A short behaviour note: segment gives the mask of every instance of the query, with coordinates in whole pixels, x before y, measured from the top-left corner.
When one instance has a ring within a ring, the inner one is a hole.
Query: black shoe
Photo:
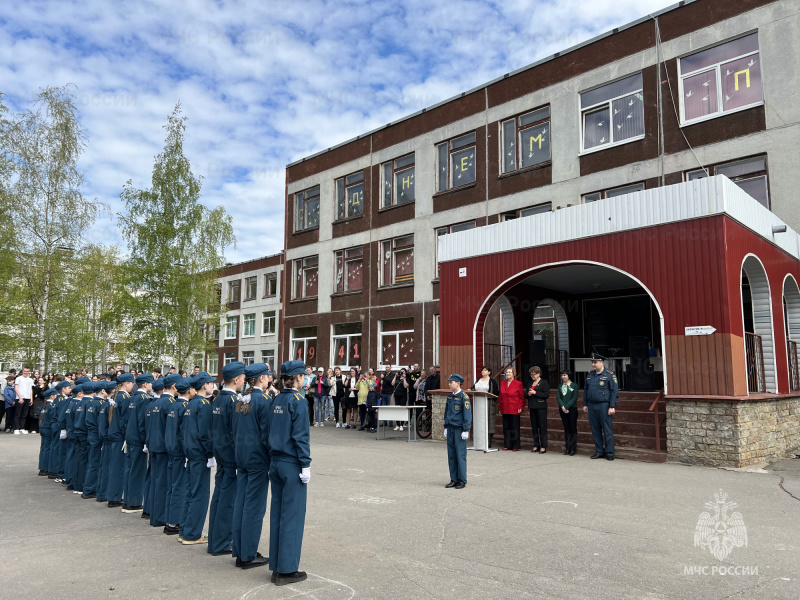
[[[594,459],[604,458],[605,456],[606,455],[602,454],[595,453],[589,458]]]
[[[143,511],[141,517],[142,518],[148,518],[149,520],[150,514]]]
[[[103,498],[96,498],[96,501],[100,503],[104,503],[107,502],[107,499]]]
[[[573,456],[575,455],[575,451],[573,450],[569,450],[568,454],[569,456]]]
[[[243,569],[247,569],[252,568],[263,566],[268,564],[268,557],[264,557],[258,552],[256,556],[253,560],[247,561],[241,561],[237,557],[237,566],[239,566]]]
[[[458,481],[455,486],[454,485],[455,489],[463,489],[466,485],[466,483],[462,481]]]
[[[39,470],[38,472],[38,476],[47,476],[48,473],[47,472],[43,470]]]
[[[111,508],[121,508],[122,506],[122,502],[120,501],[109,501],[108,503],[108,507]]]
[[[233,549],[229,548],[217,553],[212,553],[211,552],[212,556],[232,555],[232,550]]]
[[[57,474],[49,473],[48,474],[48,479],[57,479]]]
[[[271,577],[270,579],[271,583],[275,584],[277,577],[277,571],[272,571]]]
[[[568,455],[569,453],[569,448],[565,447],[563,453],[563,455]]]
[[[279,586],[284,585],[295,583],[306,580],[307,576],[306,572],[300,571],[295,571],[297,572],[287,574],[283,574],[279,573],[275,579],[275,585]]]
[[[166,524],[162,532],[168,535],[176,535],[180,533],[180,528],[179,526],[171,527],[167,525]]]
[[[445,488],[451,488],[456,487],[457,483],[456,482],[451,480],[448,484],[445,485]]]
[[[606,458],[607,460],[612,461],[614,460],[614,455],[607,455]]]
[[[94,492],[92,492],[88,494],[85,493],[81,495],[81,498],[86,499],[96,498],[96,493]]]

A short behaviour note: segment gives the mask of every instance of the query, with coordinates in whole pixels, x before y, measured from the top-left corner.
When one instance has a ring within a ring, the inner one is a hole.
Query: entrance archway
[[[800,344],[800,289],[793,276],[787,275],[784,280],[783,287],[783,304],[785,332],[787,349],[789,381],[789,390],[794,391],[800,391],[800,362],[798,358],[798,344]]]
[[[624,297],[640,296],[648,298],[648,311],[652,311],[652,333],[649,340],[658,339],[661,352],[658,371],[663,373],[663,388],[667,389],[666,349],[663,311],[652,292],[637,278],[622,269],[600,262],[584,260],[571,260],[541,264],[521,271],[499,284],[486,298],[476,316],[473,328],[473,339],[482,341],[486,316],[489,309],[499,297],[506,294],[516,286],[523,283],[533,286],[539,291],[550,290],[551,294],[544,294],[533,302],[534,306],[546,301],[562,308],[561,303],[552,294],[553,290],[578,299],[569,314],[574,310],[577,318],[583,319],[584,301],[579,299],[603,300],[603,293],[608,292],[609,297],[616,295]],[[595,348],[599,352],[626,357],[628,340],[624,339],[615,349],[610,342],[603,348]],[[478,369],[483,359],[483,343],[473,343],[473,368]],[[580,330],[575,330],[574,334],[583,340],[583,345],[588,345],[590,354],[592,344],[583,325]],[[575,347],[569,347],[570,358],[578,361],[581,355],[588,357],[587,352],[579,352]],[[569,338],[570,326],[565,312],[563,332]],[[523,342],[517,338],[517,348],[524,351]],[[635,290],[637,293],[623,294],[624,290]],[[620,366],[626,366],[627,362],[620,360]]]
[[[743,329],[745,341],[745,356],[747,368],[748,388],[749,393],[777,392],[777,385],[775,373],[775,362],[774,339],[772,319],[771,294],[766,272],[760,260],[754,254],[748,254],[742,264],[740,285],[741,289]]]

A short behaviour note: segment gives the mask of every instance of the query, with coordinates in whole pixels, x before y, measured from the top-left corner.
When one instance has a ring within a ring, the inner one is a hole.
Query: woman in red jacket
[[[520,449],[520,415],[525,405],[523,384],[516,377],[516,372],[514,368],[508,368],[505,372],[506,379],[500,383],[498,408],[502,415],[504,442],[503,450],[511,450],[515,452]]]

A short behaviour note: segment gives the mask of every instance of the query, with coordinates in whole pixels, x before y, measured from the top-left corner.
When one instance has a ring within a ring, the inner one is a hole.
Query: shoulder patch
[[[470,403],[467,399],[464,403],[464,407],[466,410],[470,410],[471,406],[470,407]]]

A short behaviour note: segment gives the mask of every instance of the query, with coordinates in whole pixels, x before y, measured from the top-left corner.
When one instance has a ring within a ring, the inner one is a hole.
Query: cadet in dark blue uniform
[[[467,482],[466,457],[466,446],[472,424],[471,402],[468,397],[460,388],[464,381],[463,377],[457,374],[452,374],[449,378],[451,393],[447,396],[444,425],[444,431],[447,442],[448,461],[451,480],[445,487],[459,489],[464,488]]]
[[[88,432],[86,422],[87,407],[93,401],[95,386],[93,382],[86,382],[80,386],[84,392],[75,406],[75,416],[73,428],[75,437],[75,480],[74,485],[75,489],[75,493],[83,493],[86,473],[88,466]]]
[[[145,446],[142,448],[145,454],[149,453],[146,443],[147,433],[149,431],[151,411],[156,401],[160,398],[164,388],[164,377],[153,380],[152,389],[152,393],[146,406],[144,412],[144,434]],[[152,496],[151,491],[152,477],[152,463],[148,458],[148,462],[145,477],[143,499],[143,511],[141,517],[149,519],[152,506]]]
[[[59,415],[61,414],[64,397],[62,390],[72,385],[69,381],[63,380],[56,384],[55,388],[57,392],[51,408],[51,441],[50,464],[49,468],[52,478],[59,482],[61,481],[61,447],[62,443],[61,436],[61,429],[59,421]],[[55,477],[52,477],[54,473]]]
[[[164,527],[166,523],[166,505],[168,490],[168,472],[169,460],[164,437],[166,425],[166,416],[172,403],[174,403],[177,392],[175,385],[182,377],[177,374],[171,374],[163,378],[164,390],[160,398],[155,401],[150,408],[150,414],[146,434],[146,442],[149,453],[151,474],[150,485],[150,524],[154,527]]]
[[[186,460],[183,445],[182,421],[187,406],[194,394],[190,378],[181,377],[175,385],[177,391],[179,395],[169,407],[166,417],[165,434],[165,444],[169,461],[168,470],[166,509],[166,521],[164,533],[168,535],[176,535],[180,533],[181,514],[184,507],[186,493],[187,479],[185,464]]]
[[[45,400],[45,402],[40,411],[39,418],[39,431],[41,438],[39,460],[39,471],[38,475],[46,477],[49,473],[50,451],[52,432],[52,413],[54,412],[52,401],[57,392],[55,388],[51,388],[44,391],[42,395]]]
[[[242,362],[234,361],[222,368],[223,387],[213,403],[212,418],[212,444],[216,465],[215,486],[209,513],[208,552],[213,555],[232,554],[232,523],[236,492],[236,464],[232,432],[232,422],[239,393],[245,382],[245,367]]]
[[[76,408],[83,395],[83,383],[77,383],[72,390],[72,395],[67,399],[68,404],[65,413],[65,423],[67,446],[67,450],[64,469],[66,488],[69,491],[75,491],[76,453],[75,424],[76,412]]]
[[[127,422],[125,435],[127,450],[126,458],[128,475],[125,482],[124,495],[123,513],[135,513],[143,510],[143,499],[145,479],[147,470],[147,456],[144,452],[145,436],[144,423],[146,410],[150,400],[150,394],[154,380],[152,374],[146,373],[136,377],[135,382],[138,389],[131,397],[128,406]]]
[[[98,429],[98,417],[102,399],[105,394],[105,382],[96,382],[94,386],[94,392],[85,409],[85,419],[87,431],[87,442],[88,446],[87,459],[87,468],[82,497],[83,499],[96,498],[97,489],[101,458],[101,441]]]
[[[246,367],[245,378],[251,382],[252,388],[249,394],[237,402],[233,420],[234,441],[237,472],[237,492],[233,517],[233,532],[232,545],[237,567],[247,569],[268,564],[268,558],[263,557],[258,551],[267,499],[269,481],[268,477],[270,464],[267,444],[268,430],[262,430],[260,426],[267,425],[267,414],[271,405],[271,399],[263,393],[268,388],[271,371],[265,363],[257,363]]]
[[[211,438],[211,427],[212,407],[208,399],[212,395],[214,378],[203,371],[194,376],[192,384],[197,393],[188,404],[184,414],[183,424],[184,438],[184,449],[187,459],[189,484],[185,510],[186,516],[182,519],[179,540],[183,545],[190,545],[207,543],[207,537],[201,534],[209,503],[210,481],[210,469],[214,462]]]
[[[583,411],[587,412],[595,445],[595,454],[591,456],[592,459],[605,458],[613,461],[615,452],[612,422],[619,393],[617,378],[613,372],[605,369],[604,363],[605,357],[593,352],[592,357],[593,370],[588,374],[586,379],[583,400]]]
[[[108,435],[109,443],[108,447],[110,451],[107,487],[108,508],[118,508],[122,506],[122,498],[125,474],[125,456],[123,448],[127,423],[127,413],[130,397],[130,392],[134,383],[134,376],[128,373],[123,373],[118,376],[116,381],[117,385],[113,398],[109,400],[108,417]]]
[[[269,567],[272,572],[272,581],[278,586],[306,580],[306,572],[298,571],[302,547],[307,496],[307,485],[310,479],[310,449],[308,404],[305,398],[299,391],[304,388],[306,376],[305,364],[301,361],[289,361],[281,365],[282,391],[272,401],[271,407],[267,414],[267,423],[260,428],[268,433],[268,446],[270,454],[270,470],[269,477],[272,489],[272,500],[270,510],[270,530]]]
[[[59,396],[56,402],[56,415],[54,418],[54,429],[58,431],[57,458],[57,462],[56,469],[59,476],[57,481],[65,485],[65,469],[67,445],[66,428],[66,412],[69,406],[70,399],[69,395],[74,387],[73,383],[65,380],[57,384],[56,388],[59,392]]]
[[[110,459],[110,442],[108,436],[108,411],[110,407],[109,400],[111,396],[116,390],[116,382],[107,382],[104,386],[105,393],[100,402],[97,418],[98,430],[98,435],[101,441],[100,456],[100,466],[96,494],[96,502],[107,502],[107,488]]]

